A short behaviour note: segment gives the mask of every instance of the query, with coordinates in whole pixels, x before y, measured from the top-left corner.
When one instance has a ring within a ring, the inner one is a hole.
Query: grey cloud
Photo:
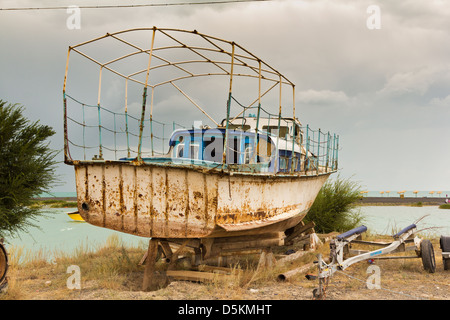
[[[296,84],[296,102],[297,114],[303,123],[341,134],[340,164],[343,175],[353,176],[363,181],[369,189],[396,188],[426,189],[445,188],[450,177],[445,161],[450,155],[442,146],[449,133],[444,119],[448,119],[450,49],[450,7],[441,1],[401,0],[379,3],[381,11],[381,30],[368,30],[366,26],[367,8],[373,1],[328,0],[312,1],[278,1],[231,5],[128,9],[82,10],[81,30],[67,30],[66,25],[67,14],[63,11],[0,12],[0,28],[9,31],[0,33],[1,48],[0,53],[0,98],[25,104],[29,118],[54,126],[57,133],[51,144],[62,149],[62,83],[68,46],[115,31],[138,27],[171,27],[198,31],[237,42],[279,70]],[[167,89],[154,103],[161,118],[170,121],[182,105],[188,105],[191,112],[183,117],[187,121],[197,120],[198,110],[182,97]],[[226,97],[216,97],[209,93],[199,98],[195,89],[184,87],[203,106],[220,118],[224,110]],[[121,82],[102,93],[105,101],[111,101],[117,111],[123,110]],[[6,1],[2,6],[26,6],[49,5],[48,1]],[[60,170],[67,179],[67,188],[74,189],[72,168],[62,165]],[[78,87],[78,95],[96,85],[95,76]],[[141,96],[137,93],[129,105],[139,109]],[[96,103],[96,92],[85,98]],[[432,165],[427,155],[429,151],[436,160]],[[73,1],[69,4],[88,4],[90,1]],[[428,174],[420,173],[425,164]],[[242,100],[252,101],[252,98],[242,96]]]

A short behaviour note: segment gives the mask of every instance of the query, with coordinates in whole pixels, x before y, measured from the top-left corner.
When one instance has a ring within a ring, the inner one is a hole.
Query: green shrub
[[[327,181],[321,189],[305,219],[305,222],[314,221],[315,225],[315,230],[320,233],[328,233],[334,231],[343,232],[358,226],[362,223],[363,219],[360,212],[357,208],[357,202],[360,198],[361,186],[356,182],[344,179],[339,176],[336,179]]]
[[[32,206],[34,198],[43,193],[48,191],[55,182],[56,156],[58,152],[49,148],[49,138],[55,134],[54,130],[46,125],[42,125],[37,121],[33,123],[23,116],[24,108],[20,105],[8,103],[0,99],[0,238],[13,235],[21,231],[27,231],[28,227],[34,226],[32,221],[42,214],[40,210]]]
[[[450,209],[450,204],[443,204],[438,207],[441,209]]]

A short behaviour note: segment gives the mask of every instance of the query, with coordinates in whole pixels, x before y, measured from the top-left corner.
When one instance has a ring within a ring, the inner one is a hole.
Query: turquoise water
[[[446,196],[450,196],[450,191],[443,191],[439,190],[433,191],[418,191],[416,195],[413,190],[407,190],[403,193],[405,197],[422,197],[441,198],[445,198]],[[405,190],[387,190],[385,191],[369,191],[363,194],[364,197],[399,197],[401,194],[397,193]],[[52,192],[46,193],[39,195],[42,197],[76,197],[76,192]],[[387,191],[391,191],[388,194]]]
[[[77,197],[76,192],[51,192],[47,193],[44,193],[40,194],[40,197]]]
[[[441,209],[437,206],[412,207],[408,206],[365,206],[358,208],[365,219],[365,224],[371,232],[379,234],[394,234],[409,225],[415,223],[419,232],[422,229],[424,234],[443,235],[450,235],[450,209]],[[421,217],[425,217],[423,219],[416,223]]]
[[[41,249],[49,255],[50,260],[54,253],[58,251],[69,253],[80,247],[94,249],[105,243],[110,235],[117,234],[126,246],[137,246],[141,244],[147,245],[149,239],[135,236],[116,231],[94,226],[87,223],[72,220],[66,213],[73,212],[75,208],[59,208],[57,209],[45,209],[46,215],[38,218],[38,220],[32,223],[39,228],[33,227],[28,228],[28,232],[21,232],[17,237],[10,239],[5,239],[7,247],[12,246],[22,247],[31,252],[37,252]]]
[[[91,225],[85,222],[76,222],[66,214],[74,209],[46,209],[49,213],[44,217],[40,217],[35,223],[39,228],[29,228],[28,233],[21,233],[19,238],[7,239],[7,247],[12,245],[19,246],[32,252],[42,249],[50,255],[50,259],[55,250],[69,253],[78,248],[87,246],[93,249],[105,243],[108,237],[113,234],[117,234],[124,243],[131,246],[148,245],[148,239],[127,234]],[[365,219],[364,225],[368,227],[369,231],[375,234],[393,234],[423,217],[427,216],[417,223],[418,230],[427,229],[423,231],[425,234],[450,236],[450,210],[440,209],[436,206],[413,207],[405,206],[366,206],[358,208]]]

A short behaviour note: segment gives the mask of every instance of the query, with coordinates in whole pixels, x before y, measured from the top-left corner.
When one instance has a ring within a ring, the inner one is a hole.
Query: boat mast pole
[[[278,171],[279,163],[279,147],[280,127],[281,122],[282,104],[282,80],[281,75],[279,76],[280,80],[279,85],[280,83],[279,98],[279,106],[278,125],[278,129],[277,138],[276,149],[275,164],[275,168],[274,172],[276,173]]]
[[[125,83],[125,129],[127,141],[127,157],[130,158],[130,149],[129,140],[128,121],[128,112],[127,108],[128,92],[128,78],[127,76]]]
[[[137,160],[140,161],[142,160],[141,154],[142,142],[143,127],[144,127],[145,112],[147,93],[148,82],[149,74],[149,70],[151,65],[151,61],[154,43],[156,30],[156,27],[153,27],[153,32],[150,51],[149,54],[149,58],[148,65],[146,73],[146,79],[143,94],[142,111],[140,123],[139,141],[138,148],[138,153]]]
[[[259,72],[258,79],[259,83],[258,96],[258,108],[256,126],[255,130],[254,147],[254,163],[257,163],[257,158],[259,153],[257,149],[259,149],[258,138],[258,130],[260,117],[261,103],[261,60],[258,59],[259,67]]]
[[[153,157],[154,155],[154,144],[153,123],[153,114],[152,116],[153,111],[153,107],[154,91],[154,87],[152,87],[151,99],[150,116],[150,126],[151,144],[151,153]],[[164,151],[164,139],[163,141],[163,153]],[[163,134],[163,139],[164,137],[164,132]],[[163,128],[164,130],[164,127]]]
[[[100,68],[99,76],[98,95],[98,102],[97,106],[98,112],[98,118],[99,138],[99,159],[101,160],[103,159],[102,144],[102,134],[101,127],[102,129],[101,122],[101,109],[100,105],[101,93],[101,88],[102,76],[103,64]]]
[[[232,83],[233,75],[234,63],[235,47],[235,43],[233,42],[231,43],[232,47],[231,63],[230,78],[229,93],[227,105],[226,125],[223,154],[222,159],[222,166],[224,167],[226,163],[227,146],[228,142],[228,130],[229,126],[230,110],[231,106],[232,90]]]
[[[68,132],[67,115],[67,108],[66,89],[67,79],[69,60],[70,55],[71,47],[69,47],[67,57],[65,73],[63,87],[63,93],[64,123],[64,161],[65,163],[69,163],[68,158],[69,160]]]
[[[292,84],[293,94],[293,118],[292,137],[292,143],[291,162],[291,170],[289,171],[293,172],[294,170],[294,166],[293,168],[294,162],[295,149],[294,149],[296,134],[295,136],[296,130],[295,111],[295,86],[296,85]]]

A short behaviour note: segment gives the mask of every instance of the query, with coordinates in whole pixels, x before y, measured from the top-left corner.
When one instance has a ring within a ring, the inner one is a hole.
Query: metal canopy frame
[[[226,130],[224,146],[227,142],[228,132],[228,126],[230,119],[230,106],[232,98],[232,91],[233,77],[246,77],[258,79],[259,87],[257,98],[239,114],[235,116],[233,120],[240,116],[247,109],[256,102],[261,106],[261,98],[274,88],[279,85],[280,102],[279,111],[280,118],[282,108],[281,103],[282,85],[288,85],[292,87],[293,97],[293,116],[295,120],[295,85],[283,75],[261,59],[233,41],[229,41],[197,32],[178,29],[152,27],[154,28],[142,28],[130,29],[112,33],[69,47],[68,52],[63,88],[64,102],[64,113],[67,114],[66,91],[69,67],[69,59],[72,52],[76,53],[98,65],[99,72],[98,105],[100,109],[102,73],[103,68],[125,79],[125,93],[127,99],[128,80],[143,85],[143,97],[138,152],[138,160],[141,160],[142,131],[149,87],[151,91],[150,120],[153,116],[153,103],[154,89],[164,85],[171,84],[197,108],[212,121],[217,125],[219,124],[201,107],[180,88],[175,82],[190,78],[210,76],[229,76],[229,94],[226,113]],[[85,48],[90,44],[107,39],[112,39],[130,47],[133,51],[108,61],[102,61],[98,58],[85,52]],[[113,67],[116,63],[140,54],[148,55],[148,66],[142,66],[136,70],[132,70],[125,74]],[[155,69],[173,67],[182,72],[182,75],[156,83],[152,83],[150,73]],[[145,48],[122,38],[125,34],[143,31],[151,32],[150,46]],[[189,60],[171,61],[161,55],[170,50],[186,50],[194,54],[197,59]],[[195,73],[188,70],[187,66],[198,63],[213,65],[216,71],[205,73]],[[205,46],[190,45],[178,37],[187,34],[193,35],[204,40]],[[65,115],[65,160],[70,163],[67,139],[67,119]],[[260,85],[262,81],[274,82],[272,86],[263,93]],[[161,38],[171,40],[175,45],[159,45],[157,40]],[[135,77],[146,73],[145,82]],[[220,56],[221,60],[211,58],[210,53]],[[102,160],[102,150],[100,142],[99,156]],[[99,124],[99,135],[101,141],[101,124]],[[240,68],[242,72],[235,72],[236,67]],[[127,113],[127,101],[125,101],[125,113]],[[258,107],[258,120],[261,112]],[[224,147],[224,158],[226,151]]]
[[[142,149],[144,122],[150,122],[151,156],[154,156],[153,140],[154,138],[152,125],[159,122],[153,119],[155,90],[160,87],[172,86],[215,125],[220,128],[221,119],[215,119],[186,92],[181,82],[187,79],[206,77],[226,77],[228,82],[228,95],[226,104],[224,130],[222,164],[225,165],[229,125],[251,108],[257,107],[255,138],[255,151],[260,121],[263,112],[280,127],[281,121],[301,124],[296,118],[295,95],[295,84],[270,65],[235,42],[200,33],[195,30],[191,31],[179,29],[154,27],[152,28],[136,28],[111,33],[68,47],[67,59],[63,87],[64,113],[64,147],[65,163],[70,164],[74,163],[69,150],[69,143],[80,148],[68,138],[67,98],[81,105],[98,109],[98,145],[99,157],[94,159],[103,160],[103,148],[113,152],[102,143],[102,131],[116,132],[115,122],[113,130],[105,128],[101,121],[101,111],[106,110],[101,106],[102,92],[102,74],[105,69],[124,81],[125,95],[125,111],[128,158],[130,158],[130,150],[128,132],[128,117],[130,117],[128,107],[129,83],[132,82],[142,86],[142,105],[138,115],[132,119],[139,121],[139,132],[132,135],[138,138],[137,149],[132,151],[137,154],[136,163],[142,163]],[[70,83],[69,60],[75,54],[99,66],[97,104],[84,104],[66,93],[68,83]],[[324,149],[322,156],[327,158],[325,165],[335,171],[337,167],[338,136],[327,135],[319,129],[317,141],[307,141],[304,147],[307,155],[310,151],[319,157],[320,148]],[[235,78],[247,78],[258,85],[251,103],[243,106],[232,93]],[[110,43],[105,41],[109,41],[120,46],[116,57],[104,58],[100,52],[90,49]],[[278,98],[277,112],[270,114],[261,107],[261,101],[270,92],[274,101]],[[293,133],[290,163],[293,171],[294,155],[296,139]],[[83,127],[83,150],[95,147],[86,147],[84,143],[84,108],[83,110],[83,123],[68,118],[73,122]],[[238,104],[242,109],[237,114],[231,115],[231,103]],[[288,104],[292,110],[285,113],[282,120],[283,104]],[[313,131],[306,126],[306,136],[309,140]],[[162,80],[154,72],[166,71]],[[138,63],[132,59],[137,57],[143,60]],[[208,67],[206,72],[199,65]],[[305,166],[310,170],[310,161]],[[149,103],[150,111],[146,111]],[[290,90],[282,89],[287,86]],[[318,174],[318,165],[315,166]],[[315,142],[317,147],[312,147]]]

